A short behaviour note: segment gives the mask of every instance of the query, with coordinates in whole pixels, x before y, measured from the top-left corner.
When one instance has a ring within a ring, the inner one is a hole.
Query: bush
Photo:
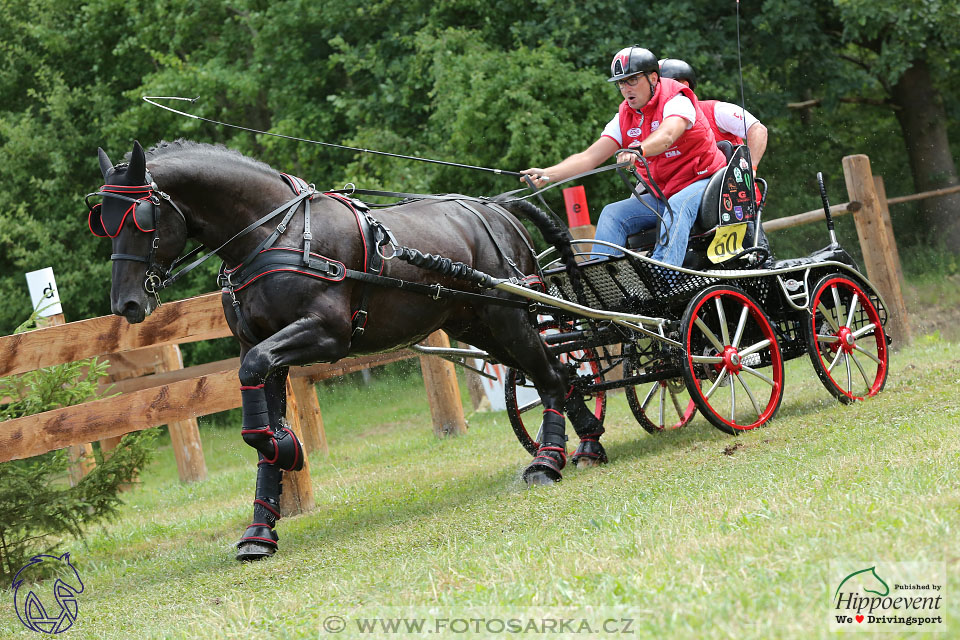
[[[96,467],[73,487],[66,479],[70,461],[66,450],[53,451],[33,458],[0,464],[0,510],[5,516],[0,522],[0,576],[6,582],[35,553],[51,553],[60,544],[65,535],[81,536],[85,527],[116,513],[121,485],[130,483],[149,460],[156,431],[145,431],[125,436],[117,447],[106,456],[95,449]],[[107,363],[94,359],[48,367],[19,376],[0,379],[0,398],[9,397],[10,401],[0,408],[0,420],[7,420],[80,403],[100,397],[97,386],[106,372]],[[26,330],[36,323],[35,312],[16,332]]]

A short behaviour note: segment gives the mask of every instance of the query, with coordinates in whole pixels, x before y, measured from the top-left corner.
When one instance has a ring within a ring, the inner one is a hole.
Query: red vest
[[[664,194],[668,198],[695,182],[709,177],[716,171],[725,166],[724,156],[717,148],[713,133],[694,93],[688,88],[673,79],[661,78],[653,97],[639,112],[629,106],[626,100],[620,105],[619,116],[622,145],[626,148],[635,147],[662,123],[664,105],[679,93],[683,93],[694,105],[696,116],[695,124],[681,135],[673,146],[665,152],[647,159],[654,178]],[[642,165],[638,162],[638,170],[643,171]]]
[[[706,100],[699,103],[705,115],[717,141],[726,140],[736,146],[744,144],[743,138],[731,133],[721,132],[716,124],[715,113],[715,105],[719,102],[716,100]]]

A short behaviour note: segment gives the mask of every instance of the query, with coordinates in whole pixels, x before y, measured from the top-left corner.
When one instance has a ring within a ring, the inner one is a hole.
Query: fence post
[[[95,458],[91,442],[68,446],[69,466],[69,481],[71,486],[75,486],[91,471],[96,467]],[[63,313],[60,313],[37,318],[36,323],[38,328],[61,325],[65,324],[65,317]]]
[[[321,453],[325,455],[329,453],[328,444],[326,439],[322,416],[313,381],[308,377],[299,377],[289,376],[289,382],[303,434],[303,444],[308,454]]]
[[[891,248],[894,267],[897,274],[901,291],[905,288],[905,284],[897,245],[896,245],[889,208],[886,195],[884,182],[882,176],[874,176],[874,183],[876,190],[882,218],[889,238],[891,239]]]
[[[454,364],[440,358],[423,355],[419,358],[433,421],[434,433],[439,437],[465,434],[467,429]],[[449,339],[445,333],[437,330],[420,343],[426,346],[450,348]]]
[[[207,470],[196,418],[190,418],[185,420],[168,424],[168,429],[171,439],[171,443],[176,459],[180,481],[186,483],[205,480],[207,476]],[[161,361],[158,372],[162,372],[183,369],[182,355],[178,345],[159,346]]]
[[[867,275],[883,297],[887,305],[888,321],[885,331],[894,339],[893,347],[898,348],[911,342],[909,320],[900,285],[900,281],[894,261],[895,241],[884,222],[881,205],[873,178],[869,158],[864,154],[845,156],[842,161],[849,200],[862,202],[862,208],[853,214],[864,259]]]
[[[304,455],[303,468],[296,472],[283,472],[283,485],[280,500],[280,511],[282,516],[286,517],[311,511],[316,507],[310,474],[309,456]],[[287,401],[286,418],[289,427],[302,442],[304,438],[297,397],[291,382],[292,378],[288,377],[286,385],[286,397]]]

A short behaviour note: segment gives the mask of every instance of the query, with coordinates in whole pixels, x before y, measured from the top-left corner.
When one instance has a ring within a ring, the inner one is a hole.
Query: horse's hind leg
[[[300,470],[303,464],[303,447],[284,421],[286,401],[285,386],[289,366],[340,359],[349,349],[349,326],[340,327],[336,337],[320,318],[312,316],[297,321],[247,351],[243,357],[239,373],[243,406],[243,440],[258,451],[257,485],[252,524],[248,526],[238,544],[237,560],[253,560],[273,555],[277,549],[276,523],[280,516],[279,507],[282,472]]]

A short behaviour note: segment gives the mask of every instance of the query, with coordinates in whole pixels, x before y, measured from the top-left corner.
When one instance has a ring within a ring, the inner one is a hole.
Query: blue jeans
[[[606,205],[599,216],[595,238],[624,247],[628,236],[657,226],[657,216],[651,209],[665,217],[665,223],[670,223],[665,204],[647,193],[640,196],[650,209],[633,197]],[[664,232],[666,224],[661,229],[661,243],[656,245],[651,258],[675,266],[681,266],[686,252],[689,234],[697,215],[701,199],[709,180],[705,178],[686,187],[668,199],[675,216],[668,233]],[[595,253],[621,256],[621,252],[611,247],[595,244],[593,249]]]

